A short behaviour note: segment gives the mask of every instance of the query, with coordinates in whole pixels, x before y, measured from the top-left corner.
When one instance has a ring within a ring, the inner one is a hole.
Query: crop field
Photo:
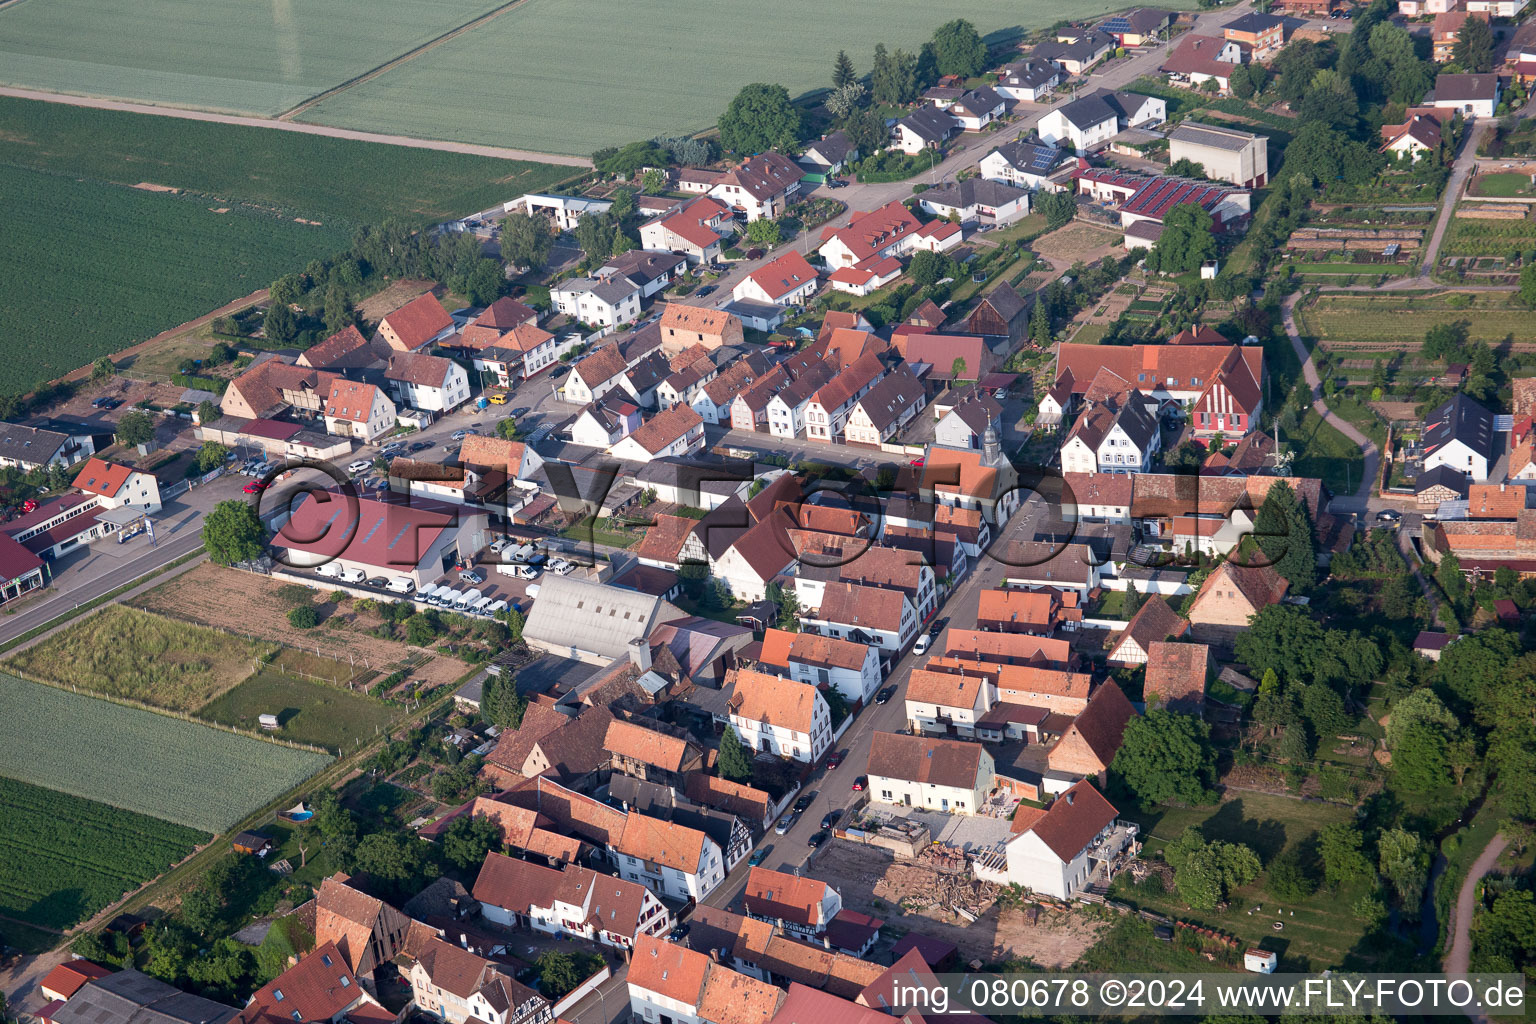
[[[16,394],[268,285],[273,279],[313,258],[330,254],[345,245],[346,234],[336,228],[307,225],[244,207],[217,214],[204,199],[86,181],[0,164],[0,221],[5,224],[6,245],[0,247],[0,278],[7,282],[7,301],[0,305],[0,350],[8,355],[0,374],[0,394]]]
[[[836,52],[846,48],[860,73],[867,73],[874,42],[914,52],[942,22],[963,13],[921,0],[828,4],[819,0],[779,0],[771,4],[720,3],[715,0],[638,0],[618,9],[605,0],[528,0],[520,6],[377,77],[336,94],[300,115],[301,120],[368,130],[523,147],[540,151],[586,155],[600,147],[658,135],[691,132],[713,124],[732,96],[746,83],[782,83],[793,96],[827,85]],[[962,11],[982,32],[1010,35],[1065,19],[1081,19],[1126,6],[1115,0],[1037,0],[1024,6],[1007,0],[975,0]]]
[[[1445,303],[1449,292],[1423,296],[1384,293],[1377,295],[1324,295],[1314,304],[1296,309],[1298,325],[1304,334],[1318,339],[1320,345],[1331,352],[1350,348],[1352,344],[1379,348],[1390,345],[1407,352],[1417,351],[1426,331],[1436,324],[1468,321],[1471,339],[1499,343],[1512,333],[1517,340],[1530,337],[1530,312],[1507,305],[1506,293],[1459,293],[1470,298],[1470,305],[1455,309]]]
[[[59,789],[76,796],[204,831],[218,832],[305,780],[329,761],[327,755],[293,748],[9,676],[0,676],[0,776]]]
[[[1487,220],[1453,216],[1450,228],[1445,237],[1439,255],[1444,256],[1506,256],[1513,252],[1536,247],[1536,222],[1530,219],[1504,220]]]
[[[0,854],[0,916],[61,930],[83,920],[173,865],[210,836],[197,830],[0,776]]]
[[[90,692],[128,699],[176,711],[192,712],[250,675],[267,647],[229,634],[115,604],[8,659],[5,665],[20,674]]]
[[[373,740],[378,731],[388,727],[396,713],[394,709],[368,696],[339,687],[300,679],[274,671],[262,670],[199,710],[197,718],[248,730],[259,729],[258,717],[263,714],[276,714],[282,726],[272,735],[286,740],[325,747],[335,752],[352,749],[356,742]]]
[[[193,5],[175,0],[138,0],[130,5],[102,0],[20,0],[0,10],[0,80],[9,85],[243,113],[274,115],[421,45],[499,5],[499,0],[335,0],[325,3],[207,1]]]
[[[542,190],[571,175],[574,168],[315,136],[246,126],[209,123],[5,97],[0,97],[0,163],[127,186],[148,182],[202,194],[211,206],[250,204],[346,230],[395,218],[417,223],[433,223],[474,212],[526,192]]]

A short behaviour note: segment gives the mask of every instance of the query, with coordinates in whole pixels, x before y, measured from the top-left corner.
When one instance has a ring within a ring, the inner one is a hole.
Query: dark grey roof
[[[1046,174],[1062,160],[1063,154],[1061,147],[1047,144],[1038,140],[1017,140],[998,147],[996,151],[1013,167],[1021,171],[1041,175]]]
[[[1472,74],[1452,74],[1442,73],[1436,78],[1433,96],[1435,101],[1450,101],[1457,102],[1493,98],[1497,92],[1498,75],[1494,73]]]
[[[930,105],[918,108],[898,123],[926,142],[935,143],[947,139],[955,130],[958,123],[950,114]]]
[[[925,191],[919,196],[922,202],[958,208],[967,208],[979,204],[994,207],[1006,205],[1028,194],[1029,190],[982,178],[970,178],[960,182]]]
[[[652,353],[636,364],[626,375],[631,385],[639,395],[653,389],[668,377],[672,371],[665,357],[658,353]]]
[[[1108,120],[1118,120],[1122,115],[1121,109],[1110,103],[1108,98],[1111,94],[1105,90],[1096,90],[1066,104],[1057,110],[1069,123],[1080,129],[1087,129]]]
[[[1277,16],[1255,12],[1249,12],[1224,25],[1222,29],[1248,33],[1256,33],[1266,31],[1284,24],[1284,20]]]
[[[1453,440],[1458,440],[1486,459],[1493,458],[1494,432],[1494,419],[1492,413],[1464,395],[1458,394],[1427,416],[1423,442],[1425,454],[1429,455]]]
[[[642,465],[635,475],[635,481],[648,486],[660,485],[713,494],[735,495],[742,485],[754,478],[755,466],[750,460],[726,459],[708,453],[684,458],[666,457],[652,460]]]
[[[164,982],[131,969],[126,969],[88,983],[50,1016],[56,1024],[223,1024],[238,1014],[238,1009],[182,991]]]
[[[818,162],[828,166],[843,163],[855,147],[849,136],[841,129],[829,134],[822,139],[808,145],[806,151],[807,155],[814,153],[822,159]]]
[[[643,285],[686,264],[686,258],[674,254],[635,249],[615,256],[605,263],[602,270],[624,277],[637,285]]]
[[[1167,24],[1170,14],[1167,10],[1152,8],[1137,8],[1111,17],[1100,24],[1099,28],[1108,33],[1119,33],[1132,32],[1143,34]]]
[[[980,302],[989,306],[1006,322],[1010,322],[1027,308],[1028,304],[1007,281],[1002,281],[990,292],[981,297]]]
[[[1255,134],[1224,126],[1209,125],[1186,120],[1174,128],[1167,136],[1170,140],[1240,153],[1260,137]]]
[[[1438,485],[1446,487],[1456,493],[1462,498],[1466,498],[1469,492],[1468,480],[1464,473],[1445,465],[1439,465],[1419,475],[1415,482],[1415,493],[1422,493]]]
[[[1040,58],[1029,58],[1006,66],[1000,84],[1007,86],[1013,86],[1029,88],[1037,88],[1060,78],[1061,71],[1053,64]]]
[[[47,463],[69,440],[69,436],[52,431],[8,422],[0,422],[0,456],[40,464]]]
[[[1033,56],[1054,61],[1072,60],[1086,63],[1091,61],[1098,55],[1114,47],[1115,43],[1113,38],[1095,29],[1085,34],[1075,42],[1048,41],[1040,44],[1033,51]]]
[[[973,114],[980,115],[991,112],[1000,106],[1006,106],[1006,100],[994,90],[987,86],[982,86],[957,98],[954,104]]]
[[[586,292],[611,305],[617,305],[639,290],[639,286],[623,275],[613,275],[603,279],[573,278],[556,286],[556,291],[577,292]]]
[[[923,386],[912,375],[906,364],[902,364],[868,391],[858,402],[875,427],[883,432],[888,427],[899,420],[901,415],[923,397]]]

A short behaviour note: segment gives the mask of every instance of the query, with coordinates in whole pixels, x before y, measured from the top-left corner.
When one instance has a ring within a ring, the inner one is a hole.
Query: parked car
[[[451,436],[452,440],[461,442],[468,436],[469,432],[468,430],[460,430],[455,432]]]
[[[703,298],[713,293],[716,289],[714,285],[706,285],[698,290],[696,293],[696,297]]]
[[[816,794],[812,793],[810,794],[802,794],[796,801],[793,807],[794,812],[798,814],[804,812],[810,805]]]
[[[808,840],[808,846],[813,849],[819,848],[822,845],[830,838],[831,833],[824,829],[813,834]]]
[[[350,474],[355,475],[363,473],[369,470],[373,464],[369,461],[365,460],[356,460],[349,464],[347,469]]]
[[[408,450],[412,453],[417,453],[431,448],[434,444],[429,441],[418,441],[411,444]]]
[[[339,577],[341,581],[348,583],[360,583],[366,578],[366,574],[360,569],[352,568],[343,569]]]
[[[670,931],[668,936],[669,940],[675,942],[680,941],[688,935],[691,929],[691,925],[685,922],[679,924]]]
[[[852,791],[864,791],[867,785],[867,776],[859,776],[854,781],[851,787]]]
[[[567,575],[574,571],[575,565],[567,560],[561,559],[557,559],[548,566],[549,571],[557,575]]]
[[[841,179],[831,178],[826,183],[829,189],[838,189],[846,187],[848,183],[844,180]]]
[[[920,457],[910,461],[909,465],[916,468],[921,468],[925,466],[925,457]]]
[[[782,836],[786,834],[793,825],[796,817],[795,813],[787,813],[779,819],[775,827],[775,834]]]
[[[381,589],[386,589],[390,581],[385,577],[379,576],[366,579],[365,585],[372,588]]]
[[[897,688],[894,684],[884,688],[876,694],[875,703],[881,705],[888,703],[895,693]]]
[[[822,829],[832,829],[841,817],[841,809],[834,809],[825,814],[820,825]]]
[[[931,645],[934,637],[930,634],[924,634],[917,639],[912,648],[913,655],[922,655],[926,653]]]
[[[753,260],[760,259],[766,254],[766,250],[760,247],[756,247],[749,249],[746,253],[746,258]]]
[[[835,751],[827,758],[826,766],[829,770],[838,768],[844,760],[843,752]]]
[[[460,581],[476,585],[484,583],[486,579],[486,575],[481,571],[477,569],[467,569],[459,572],[457,577]]]
[[[540,575],[541,571],[537,566],[529,564],[522,564],[517,566],[515,573],[516,577],[521,579],[528,580],[536,579]]]
[[[505,538],[501,538],[492,542],[489,547],[489,551],[493,553],[501,553],[511,542]]]
[[[414,586],[414,582],[410,577],[402,576],[397,576],[390,580],[386,589],[393,593],[406,594],[410,593]]]
[[[244,493],[250,495],[257,494],[265,490],[270,486],[266,481],[258,480],[253,480],[246,485],[243,489]]]
[[[123,400],[119,398],[106,398],[103,403],[104,410],[114,410],[124,404]]]
[[[766,858],[771,847],[763,847],[754,851],[749,860],[749,866],[758,866],[762,864]]]
[[[1396,522],[1402,519],[1401,513],[1391,509],[1385,509],[1377,513],[1375,519],[1380,522]]]

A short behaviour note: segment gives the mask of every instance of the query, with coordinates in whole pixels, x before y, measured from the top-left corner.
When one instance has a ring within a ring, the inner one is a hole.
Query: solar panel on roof
[[[1049,168],[1054,161],[1056,156],[1056,151],[1036,148],[1034,154],[1031,164],[1032,169],[1044,170]]]

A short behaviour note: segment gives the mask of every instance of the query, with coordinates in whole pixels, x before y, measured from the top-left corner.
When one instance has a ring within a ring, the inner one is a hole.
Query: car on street
[[[716,290],[714,285],[706,285],[698,290],[695,294],[698,298],[706,297],[711,294]]]
[[[921,468],[925,466],[925,457],[920,457],[910,461],[909,465],[916,468]]]
[[[820,827],[825,830],[833,828],[841,816],[841,809],[833,809],[826,814],[823,818]]]
[[[851,788],[852,791],[864,791],[867,784],[867,776],[859,776],[853,781]]]
[[[780,818],[775,827],[775,834],[782,836],[786,834],[792,827],[797,817],[797,815],[792,812],[784,815]]]
[[[481,571],[477,569],[469,569],[458,572],[458,580],[474,585],[478,585],[484,583],[486,578],[485,574]]]
[[[511,416],[514,418],[521,417],[529,412],[529,407],[518,407],[511,410]]]
[[[257,494],[267,489],[270,485],[266,481],[254,480],[246,484],[243,489],[244,493],[250,495]]]
[[[355,475],[365,472],[371,468],[372,463],[366,460],[356,460],[349,464],[347,469],[350,474]]]
[[[844,754],[839,751],[835,751],[827,757],[826,765],[827,769],[831,770],[839,767],[844,759]]]
[[[893,685],[884,688],[876,694],[875,703],[881,705],[888,703],[895,694],[897,687]]]
[[[372,588],[381,589],[387,588],[389,584],[389,580],[384,577],[380,576],[369,578],[365,581],[364,585]]]
[[[427,441],[418,441],[411,444],[408,450],[413,453],[424,451],[433,447],[433,442]]]
[[[685,938],[689,933],[691,929],[691,925],[685,922],[679,924],[671,930],[668,937],[670,941],[677,942]]]
[[[802,794],[796,801],[793,807],[793,811],[797,814],[803,813],[811,804],[814,794]]]
[[[1396,522],[1401,520],[1401,513],[1391,509],[1386,509],[1377,513],[1375,518],[1379,522]]]
[[[460,430],[455,432],[451,436],[452,440],[462,442],[467,437],[470,432],[467,430]]]
[[[762,864],[768,854],[770,847],[762,847],[753,852],[749,860],[749,866],[758,866]]]
[[[818,848],[826,842],[830,837],[830,832],[824,829],[811,835],[808,840],[808,846],[813,849]]]
[[[925,634],[920,636],[913,646],[912,651],[913,655],[922,655],[926,653],[931,645],[933,638],[932,634]]]

